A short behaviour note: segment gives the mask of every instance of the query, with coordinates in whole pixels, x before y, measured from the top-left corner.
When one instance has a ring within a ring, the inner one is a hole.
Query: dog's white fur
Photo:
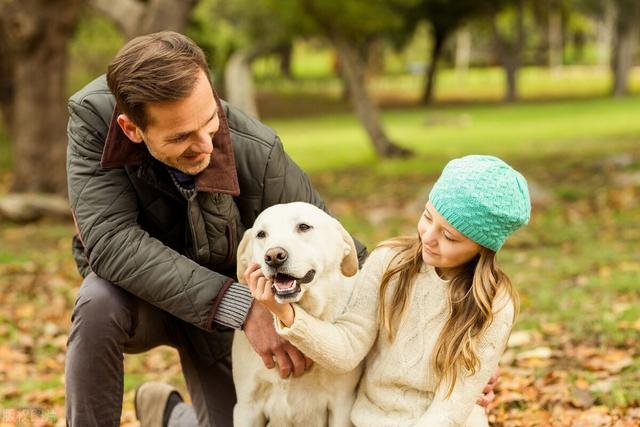
[[[298,304],[310,314],[322,320],[333,321],[344,309],[352,290],[353,280],[358,268],[357,253],[352,239],[339,222],[315,206],[300,202],[271,206],[259,215],[252,228],[246,231],[238,250],[238,277],[240,278],[251,262],[258,262],[267,277],[276,272],[265,263],[265,252],[271,248],[280,247],[288,252],[288,258],[279,270],[294,277],[303,277],[311,270],[315,270],[315,276],[309,283],[301,284]],[[233,375],[238,400],[234,410],[234,427],[255,426],[350,426],[350,413],[355,397],[355,390],[360,374],[360,368],[346,374],[335,374],[315,364],[299,378],[281,379],[277,369],[266,369],[261,358],[253,349],[242,331],[236,331],[234,338],[232,353]],[[307,230],[301,223],[311,227]]]

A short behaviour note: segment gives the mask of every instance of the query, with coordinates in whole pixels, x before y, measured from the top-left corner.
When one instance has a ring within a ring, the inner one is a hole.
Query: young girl
[[[325,367],[340,371],[353,370],[366,356],[365,367],[351,415],[352,422],[357,426],[487,426],[487,420],[483,410],[474,403],[497,366],[512,328],[518,308],[518,297],[509,279],[497,265],[496,253],[509,235],[530,219],[530,202],[526,179],[497,157],[475,155],[453,160],[445,168],[433,188],[417,226],[418,236],[396,238],[383,242],[373,251],[362,269],[345,313],[334,324],[317,320],[296,305],[275,303],[270,282],[257,270],[249,269],[246,277],[255,298],[269,308],[279,320],[275,329],[311,359]]]

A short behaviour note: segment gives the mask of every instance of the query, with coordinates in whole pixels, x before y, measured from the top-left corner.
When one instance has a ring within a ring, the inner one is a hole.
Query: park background
[[[398,234],[413,233],[430,186],[448,160],[473,152],[500,156],[527,176],[534,202],[531,225],[516,233],[498,257],[520,292],[523,308],[501,365],[501,379],[490,417],[493,426],[640,426],[640,220],[640,0],[340,0],[0,0],[0,346],[0,425],[64,425],[64,359],[72,307],[80,282],[69,248],[74,230],[67,208],[64,176],[66,98],[100,74],[126,40],[143,33],[172,28],[190,35],[207,52],[217,89],[224,98],[254,114],[278,132],[288,153],[308,174],[337,217],[371,249],[379,241]],[[161,347],[144,355],[127,355],[122,425],[136,425],[132,402],[135,387],[145,380],[165,380],[185,391],[176,351]]]

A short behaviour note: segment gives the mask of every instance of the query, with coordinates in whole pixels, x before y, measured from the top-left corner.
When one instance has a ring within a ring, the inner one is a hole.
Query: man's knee
[[[92,273],[85,278],[79,291],[72,316],[73,329],[77,329],[79,334],[97,334],[103,337],[113,334],[130,335],[133,328],[134,302],[134,297],[117,286],[99,277]]]

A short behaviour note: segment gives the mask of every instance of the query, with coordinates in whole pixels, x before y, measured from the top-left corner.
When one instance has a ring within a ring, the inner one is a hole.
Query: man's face
[[[177,101],[146,104],[146,112],[149,124],[143,133],[139,128],[139,134],[153,157],[161,162],[187,174],[195,175],[203,171],[209,164],[213,148],[212,140],[220,125],[217,106],[210,83],[204,72],[200,71],[197,81],[191,93],[187,98]]]

